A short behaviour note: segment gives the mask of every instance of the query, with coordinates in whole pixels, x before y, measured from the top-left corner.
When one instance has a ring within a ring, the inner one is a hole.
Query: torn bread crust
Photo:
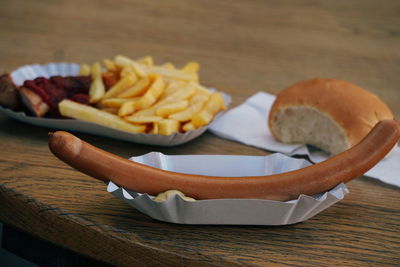
[[[282,107],[275,115],[273,121],[271,130],[274,136],[280,141],[286,143],[296,143],[313,145],[322,149],[332,154],[336,154],[350,148],[351,144],[344,129],[337,123],[326,113],[321,112],[314,108],[307,106],[288,106],[286,107]]]
[[[375,95],[364,89],[348,82],[329,78],[318,78],[299,82],[285,89],[278,94],[271,108],[268,119],[268,124],[274,137],[282,142],[311,144],[320,148],[331,154],[336,154],[343,151],[360,142],[380,120],[389,120],[394,118],[393,114],[387,105]],[[281,126],[273,125],[277,122],[280,124],[285,124],[284,130],[279,130]],[[286,115],[289,115],[290,122],[281,122],[286,119]],[[308,110],[296,109],[299,107],[308,107]],[[312,127],[309,129],[297,129],[301,127]],[[281,131],[286,137],[280,137]],[[279,111],[279,122],[276,116]],[[320,125],[327,122],[326,126]],[[301,114],[289,114],[299,112]],[[297,131],[299,136],[295,136]],[[344,139],[342,134],[345,134]]]

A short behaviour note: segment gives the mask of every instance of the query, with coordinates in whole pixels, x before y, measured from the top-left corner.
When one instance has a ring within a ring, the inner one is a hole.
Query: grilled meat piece
[[[61,114],[59,113],[58,104],[64,99],[70,99],[85,104],[89,104],[88,92],[90,87],[91,79],[89,76],[68,77],[55,76],[48,79],[43,77],[39,77],[33,80],[24,81],[24,87],[28,90],[30,90],[40,97],[41,99],[46,105],[39,105],[43,107],[47,105],[48,109],[44,115],[42,112],[33,112],[36,116],[44,116],[54,118],[62,118]],[[30,110],[38,111],[33,106]],[[44,111],[46,108],[40,108],[40,111]],[[24,97],[30,100],[32,95],[28,97]],[[28,101],[31,103],[34,104],[32,101]],[[37,104],[35,101],[36,106],[37,108]]]
[[[91,82],[91,76],[69,76],[71,77],[54,76],[50,78],[39,77],[33,80],[28,80],[19,88],[14,84],[10,75],[8,74],[4,74],[0,76],[0,105],[13,110],[25,110],[38,117],[62,118],[61,114],[59,113],[58,104],[64,99],[70,99],[79,103],[89,105],[89,97],[88,93]]]
[[[21,98],[22,101],[27,110],[33,115],[37,117],[43,117],[49,110],[49,105],[47,105],[45,101],[43,101],[42,97],[38,94],[32,90],[24,87],[23,87],[19,89],[19,90]]]
[[[4,107],[9,108],[13,110],[17,110],[21,108],[21,103],[20,98],[18,93],[18,89],[13,82],[9,74],[4,74],[0,76],[0,105]]]

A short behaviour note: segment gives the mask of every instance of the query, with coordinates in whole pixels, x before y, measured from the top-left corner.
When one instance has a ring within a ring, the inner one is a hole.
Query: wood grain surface
[[[229,93],[233,99],[233,108],[258,91],[276,93],[297,81],[318,77],[329,77],[350,81],[382,97],[399,119],[400,115],[400,2],[395,0],[373,1],[350,0],[328,1],[299,0],[295,1],[256,0],[248,1],[179,1],[175,0],[153,1],[94,1],[44,1],[0,0],[0,72],[9,72],[20,65],[58,61],[88,63],[118,54],[124,54],[135,58],[151,54],[158,64],[169,61],[181,66],[192,59],[201,63],[201,83]],[[366,266],[395,266],[400,264],[400,189],[363,177],[348,183],[350,192],[344,200],[303,223],[282,227],[174,225],[153,220],[106,192],[105,185],[70,168],[51,155],[47,146],[47,133],[51,130],[22,124],[0,114],[0,221],[40,238],[75,252],[103,262],[119,266],[164,265],[170,266],[213,265],[280,265],[309,266],[313,265]],[[184,145],[168,148],[136,144],[79,133],[79,137],[110,152],[126,157],[157,151],[169,154],[211,154],[264,155],[268,152],[219,138],[208,133]]]

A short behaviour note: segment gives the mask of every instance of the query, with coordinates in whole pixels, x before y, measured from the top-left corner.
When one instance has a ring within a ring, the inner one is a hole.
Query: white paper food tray
[[[17,112],[0,106],[0,113],[4,114],[21,122],[51,129],[71,131],[79,132],[97,135],[130,142],[145,144],[165,146],[173,146],[183,144],[190,141],[204,133],[209,126],[202,127],[195,130],[184,133],[176,133],[168,136],[162,135],[139,133],[137,134],[125,132],[93,123],[83,121],[68,119],[62,119],[40,118],[28,116],[23,112]],[[74,63],[51,63],[43,65],[35,64],[23,66],[17,69],[11,73],[12,79],[17,86],[21,86],[25,80],[34,79],[38,77],[44,77],[48,78],[55,75],[66,76],[71,76],[78,75],[79,71],[79,65]],[[221,91],[226,107],[231,103],[231,97]],[[221,115],[220,113],[217,117]]]
[[[285,202],[254,199],[223,199],[188,201],[184,200],[176,194],[163,202],[157,202],[153,200],[154,196],[133,192],[118,186],[112,182],[108,182],[107,191],[120,198],[141,212],[157,220],[181,224],[242,225],[283,225],[292,224],[304,221],[310,218],[344,198],[348,191],[347,187],[342,183],[329,191],[312,196],[301,195],[298,199]],[[170,156],[155,152],[129,159],[140,163],[170,171],[186,173],[219,176],[254,176],[267,175],[285,172],[305,167],[311,164],[305,160],[292,158],[278,153],[265,156],[240,156],[218,155],[190,155],[184,156],[178,155]]]

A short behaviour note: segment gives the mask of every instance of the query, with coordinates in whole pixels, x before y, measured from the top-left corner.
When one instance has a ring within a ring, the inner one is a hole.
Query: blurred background
[[[242,93],[234,95],[234,105],[258,90],[275,93],[300,80],[318,77],[329,77],[349,81],[380,95],[399,116],[397,105],[400,95],[398,87],[400,64],[400,2],[387,0],[381,1],[349,1],[345,0],[331,1],[280,1],[276,0],[260,1],[213,1],[209,0],[197,1],[136,1],[132,0],[44,1],[0,0],[0,25],[8,25],[0,27],[0,72],[10,71],[21,65],[33,63],[46,63],[52,61],[65,61],[81,63],[88,63],[118,54],[122,54],[135,58],[152,55],[157,63],[172,62],[178,67],[193,59],[201,64],[201,83],[227,91],[233,88],[240,88]],[[380,88],[386,89],[382,94]]]

